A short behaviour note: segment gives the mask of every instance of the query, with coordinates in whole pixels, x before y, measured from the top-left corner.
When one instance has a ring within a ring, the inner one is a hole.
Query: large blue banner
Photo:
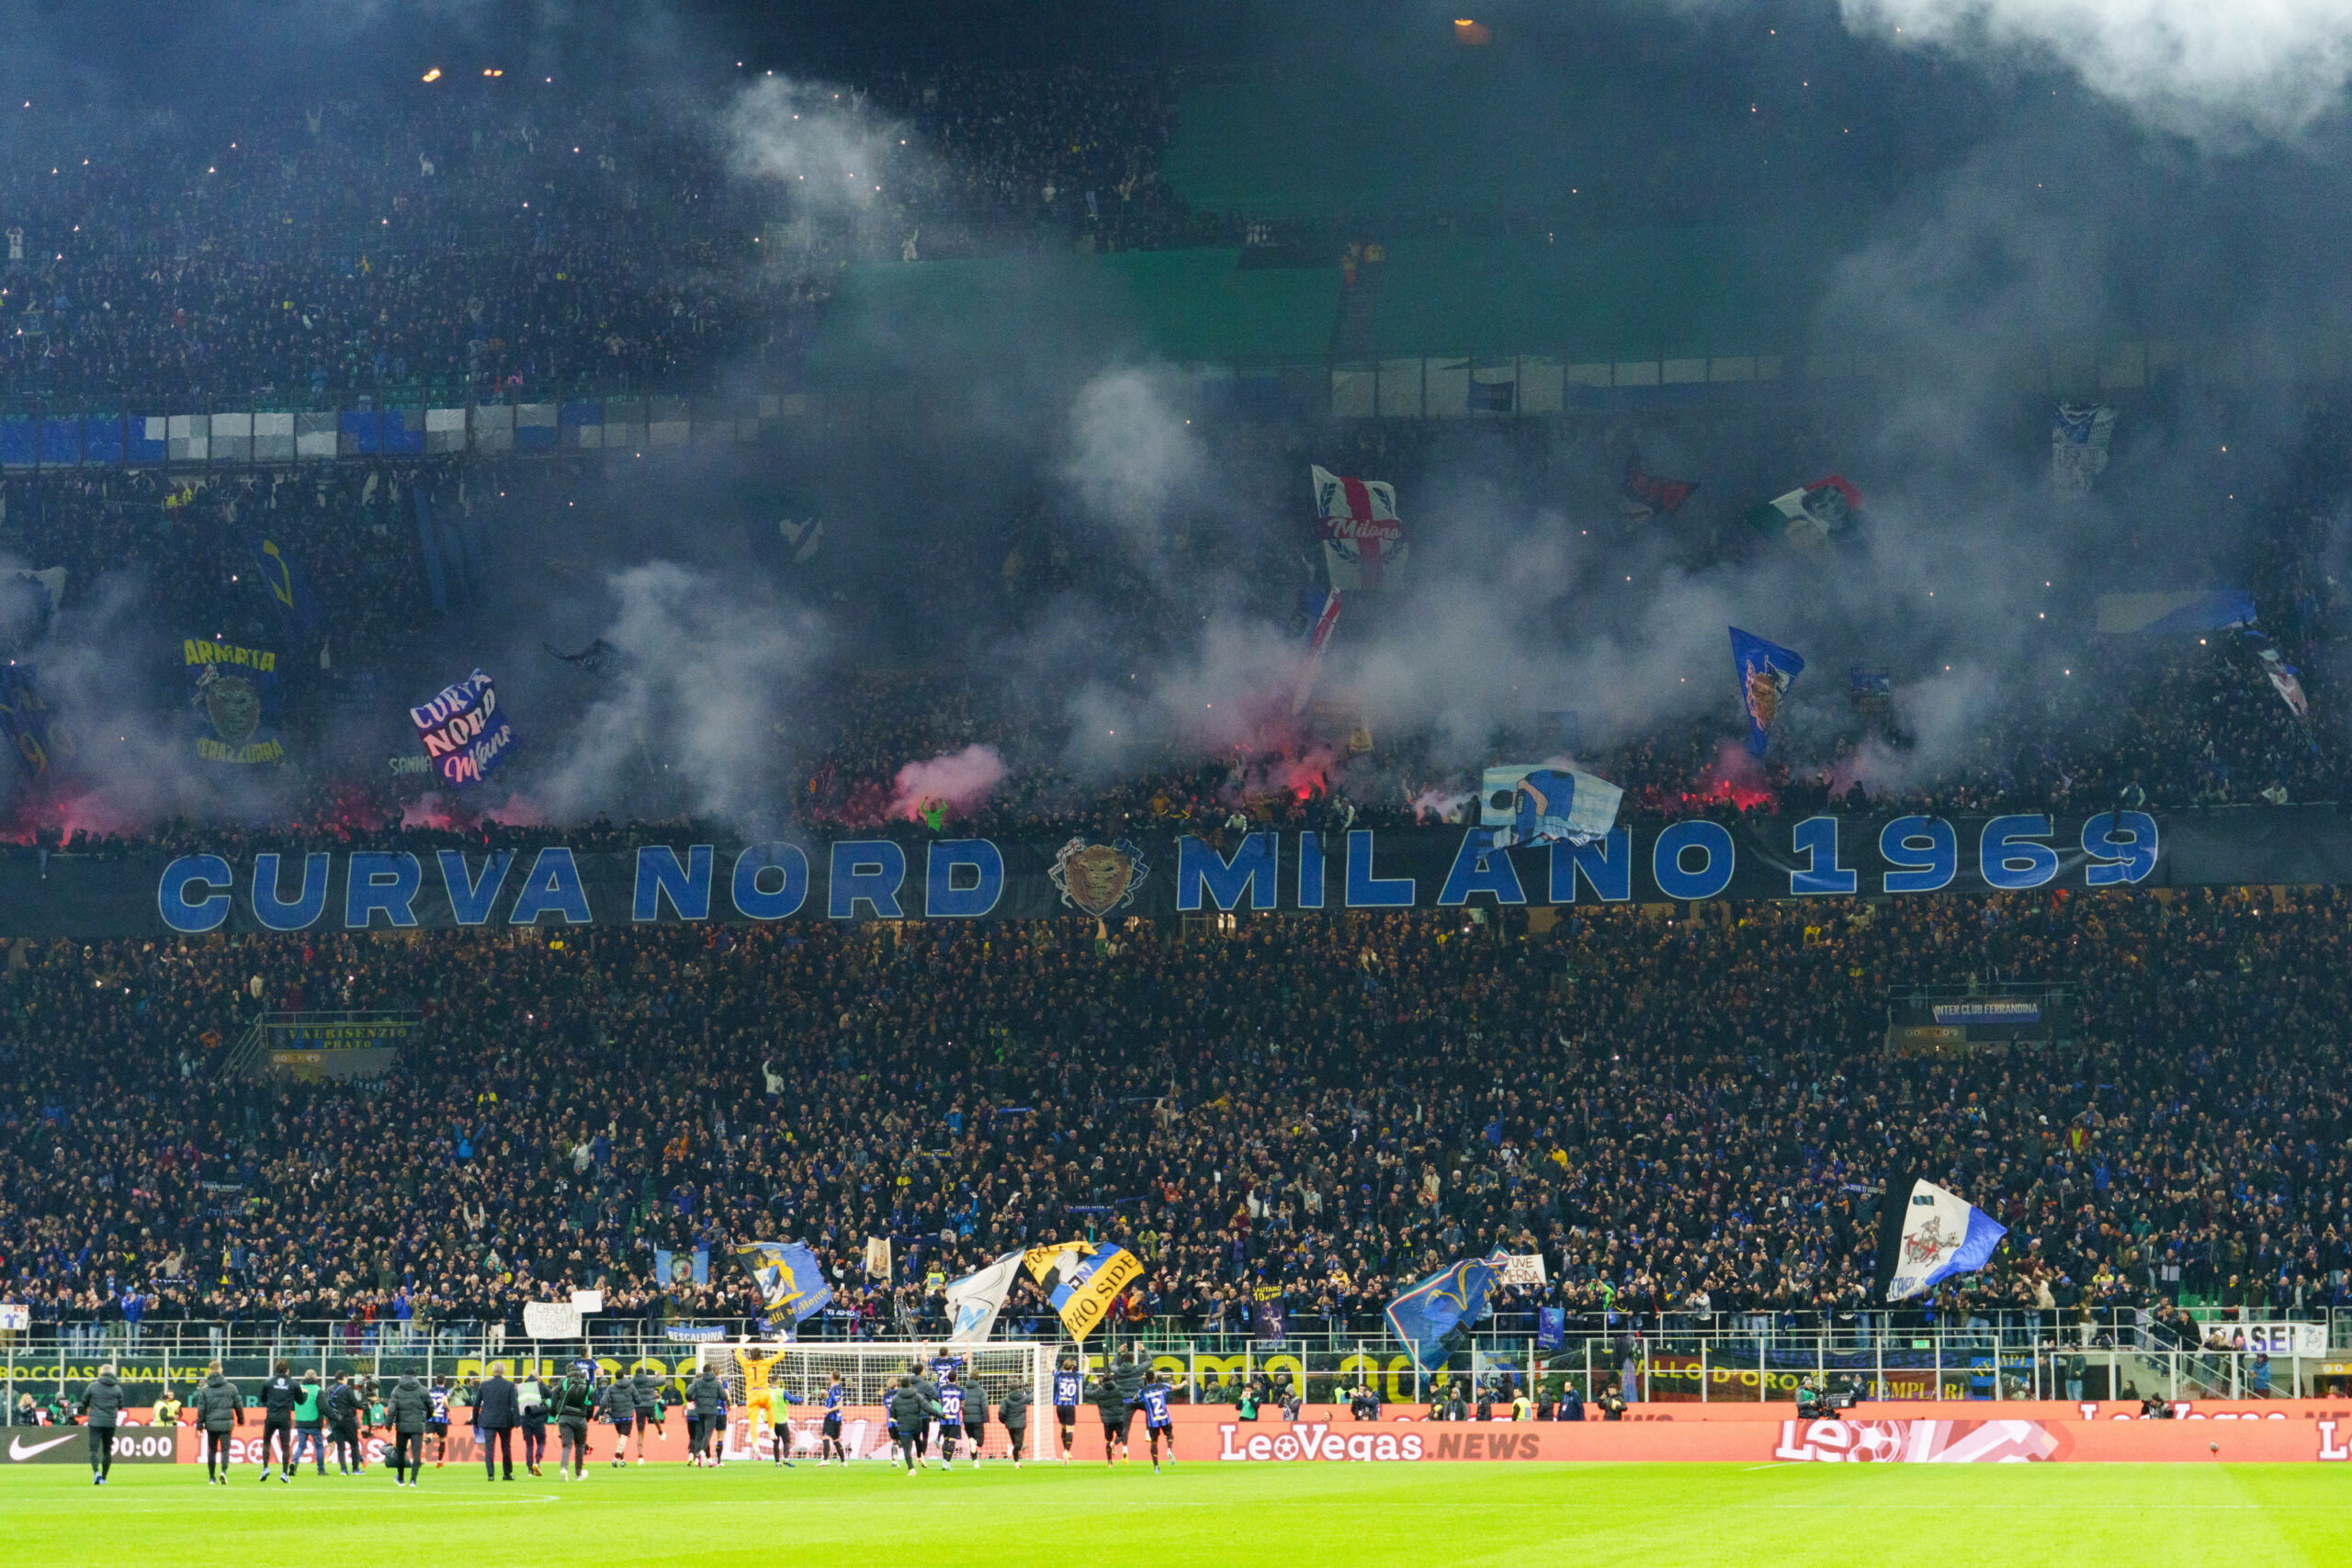
[[[0,853],[0,936],[91,938],[205,931],[496,927],[533,924],[1154,917],[1215,912],[1306,914],[1388,909],[1550,908],[1565,912],[1599,904],[2084,892],[2138,887],[2352,883],[2352,821],[2328,807],[2253,807],[2165,817],[2130,811],[2060,819],[2043,816],[1634,820],[1589,843],[1497,849],[1490,829],[1457,827],[1254,833],[1207,838],[1146,833],[1111,842],[895,836],[647,845],[632,852],[594,852],[557,842],[518,851],[372,849],[93,859]]]

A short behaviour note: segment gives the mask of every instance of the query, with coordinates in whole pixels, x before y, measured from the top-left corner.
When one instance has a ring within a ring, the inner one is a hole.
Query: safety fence
[[[1311,1403],[1345,1404],[1361,1390],[1385,1404],[1421,1405],[1439,1400],[1577,1393],[1595,1404],[1612,1392],[1635,1406],[1792,1402],[1808,1389],[1861,1399],[1939,1402],[2264,1400],[2352,1390],[2352,1350],[2335,1343],[2328,1322],[2238,1325],[2235,1348],[2209,1349],[2163,1343],[2146,1331],[2071,1324],[2030,1336],[1951,1325],[1932,1330],[1882,1327],[1770,1334],[1721,1331],[1566,1335],[1558,1343],[1481,1334],[1425,1366],[1392,1337],[1298,1337],[1275,1344],[1158,1332],[1099,1335],[1084,1347],[1064,1341],[1057,1352],[1099,1365],[1105,1355],[1140,1354],[1159,1367],[1186,1403],[1235,1403],[1248,1388],[1270,1402],[1287,1393]],[[581,1339],[533,1340],[499,1325],[333,1323],[65,1324],[0,1335],[7,1401],[76,1388],[113,1363],[141,1399],[198,1382],[215,1362],[235,1380],[260,1378],[279,1361],[328,1375],[477,1377],[491,1366],[554,1373],[575,1359],[673,1379],[691,1373],[701,1346],[761,1336],[744,1322],[649,1325],[631,1316],[595,1323]]]

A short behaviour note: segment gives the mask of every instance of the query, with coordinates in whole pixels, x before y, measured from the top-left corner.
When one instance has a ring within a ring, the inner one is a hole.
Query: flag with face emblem
[[[832,1297],[829,1284],[824,1280],[820,1263],[809,1247],[800,1243],[755,1242],[737,1247],[737,1254],[752,1274],[761,1290],[764,1305],[771,1315],[779,1316],[788,1313],[794,1324],[824,1308]]]
[[[211,637],[191,637],[183,639],[183,667],[191,684],[190,702],[197,718],[197,755],[205,761],[243,765],[283,761],[286,750],[277,730],[277,654],[274,650],[251,649]]]
[[[1793,651],[1733,626],[1729,630],[1739,693],[1748,724],[1747,750],[1759,758],[1765,755],[1787,691],[1804,668],[1804,660]]]

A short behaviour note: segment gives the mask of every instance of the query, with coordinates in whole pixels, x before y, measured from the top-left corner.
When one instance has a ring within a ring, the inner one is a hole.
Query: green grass
[[[75,1466],[21,1467],[0,1474],[0,1560],[19,1562],[311,1562],[347,1567],[613,1562],[847,1568],[879,1562],[1068,1568],[1101,1563],[1452,1568],[1453,1564],[1834,1565],[2089,1562],[2132,1568],[2165,1564],[2342,1564],[2352,1562],[2352,1472],[2325,1464],[2219,1466],[2016,1465],[2001,1467],[1470,1464],[1254,1466],[1191,1463],[1157,1477],[1146,1467],[1004,1466],[904,1479],[877,1462],[823,1470],[733,1462],[714,1472],[672,1466],[596,1471],[582,1483],[525,1480],[492,1486],[472,1469],[429,1472],[420,1489],[394,1492],[385,1472],[261,1485],[248,1466],[229,1488],[208,1487],[195,1467],[120,1467],[103,1491]]]

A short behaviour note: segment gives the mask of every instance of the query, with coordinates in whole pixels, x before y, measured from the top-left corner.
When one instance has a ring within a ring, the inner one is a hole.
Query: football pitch
[[[1427,1464],[1406,1465],[1185,1465],[1156,1476],[1147,1466],[936,1469],[908,1479],[876,1462],[842,1470],[733,1462],[714,1472],[673,1466],[596,1470],[582,1483],[526,1478],[492,1485],[476,1468],[430,1471],[418,1489],[395,1491],[386,1472],[261,1483],[248,1466],[227,1487],[209,1486],[194,1466],[119,1466],[103,1490],[72,1465],[19,1468],[0,1476],[0,1521],[8,1562],[100,1562],[132,1555],[200,1563],[311,1562],[340,1568],[550,1562],[738,1564],[920,1562],[965,1568],[1113,1562],[1173,1566],[1250,1562],[1368,1568],[1465,1563],[1797,1564],[2038,1562],[2066,1559],[2120,1564],[2341,1564],[2352,1562],[2352,1469],[2318,1465],[1658,1465]]]

